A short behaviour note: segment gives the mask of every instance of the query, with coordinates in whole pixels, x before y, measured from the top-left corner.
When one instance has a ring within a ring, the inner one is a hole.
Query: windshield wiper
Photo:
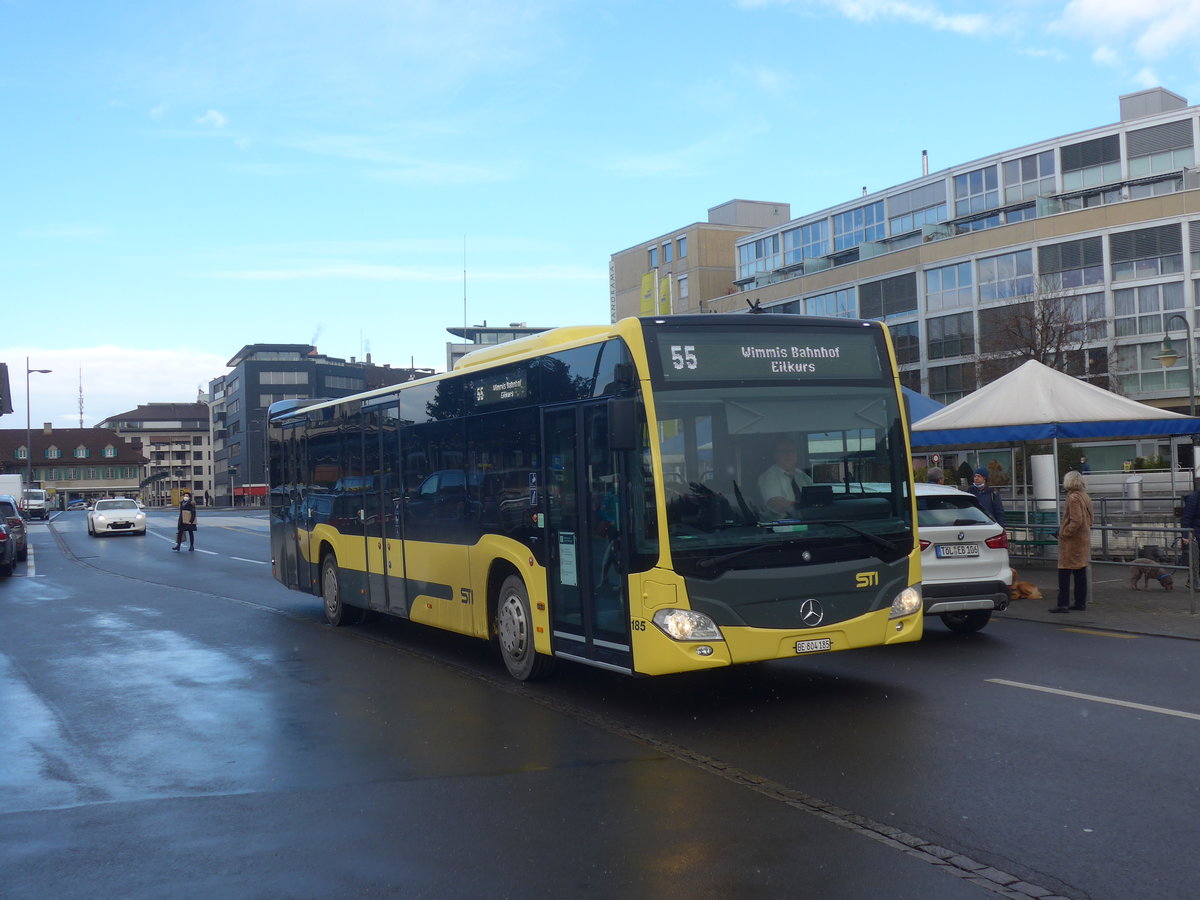
[[[863,530],[844,521],[838,520],[806,520],[804,524],[813,524],[827,526],[833,525],[843,527],[852,532],[870,541],[876,545],[890,552],[896,552],[898,548],[895,543],[879,536]]]
[[[762,542],[744,547],[718,556],[707,557],[697,562],[697,568],[709,569],[744,555],[763,550],[784,547],[807,540],[807,538],[795,538],[782,541],[777,540]]]

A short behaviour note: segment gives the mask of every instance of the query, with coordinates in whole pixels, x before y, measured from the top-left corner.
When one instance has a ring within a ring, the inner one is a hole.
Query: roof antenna
[[[761,306],[761,302],[759,298],[755,298],[752,302],[748,297],[746,301],[749,307],[749,312],[752,314],[763,314],[767,312]]]

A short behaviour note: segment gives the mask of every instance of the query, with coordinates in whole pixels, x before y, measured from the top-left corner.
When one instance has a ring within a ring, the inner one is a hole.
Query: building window
[[[296,385],[309,383],[309,373],[305,371],[264,371],[259,374],[259,385]]]
[[[326,388],[334,388],[352,390],[360,390],[365,386],[364,381],[360,378],[354,378],[346,376],[326,376],[324,379],[324,384]]]
[[[816,316],[853,318],[857,316],[857,306],[854,286],[844,289],[805,298],[804,302],[806,314]]]
[[[1004,216],[1006,224],[1011,224],[1036,218],[1037,214],[1036,206],[1032,204],[1024,207],[1006,210]]]
[[[98,470],[96,467],[88,467],[85,471],[85,480],[94,481],[99,479]]]
[[[943,202],[939,204],[898,216],[889,220],[891,234],[895,235],[919,229],[924,225],[941,223],[947,219],[947,204]]]
[[[47,448],[44,455],[48,459],[57,459],[61,458],[61,450],[56,446],[52,446]]]
[[[993,165],[955,176],[954,180],[955,200],[955,216],[958,217],[993,209],[1000,206],[998,184],[997,167]]]
[[[927,343],[929,359],[940,359],[949,357],[973,355],[975,350],[973,314],[968,312],[955,315],[927,319]]]
[[[687,236],[681,236],[676,240],[677,248],[677,256],[679,259],[683,259],[687,257]]]
[[[1039,286],[1044,293],[1104,284],[1103,246],[1101,237],[1095,237],[1043,246],[1038,249]]]
[[[852,248],[864,242],[883,240],[886,236],[885,214],[883,200],[833,216],[834,248],[835,252]]]
[[[975,367],[972,362],[954,365],[930,367],[928,373],[931,398],[943,403],[951,403],[976,389]]]
[[[1111,234],[1109,238],[1112,275],[1112,281],[1116,282],[1178,274],[1183,271],[1182,241],[1181,227],[1177,224]]]
[[[117,455],[117,450],[111,445],[106,445],[102,450],[102,458],[115,458]]]
[[[1149,343],[1118,346],[1113,350],[1112,369],[1119,377],[1121,386],[1126,393],[1148,392],[1170,390],[1186,393],[1188,386],[1187,367],[1178,365],[1165,369],[1155,357],[1161,351],[1161,339]],[[1193,357],[1198,350],[1194,345],[1192,351]]]
[[[1113,290],[1115,335],[1119,337],[1140,334],[1163,334],[1164,312],[1169,313],[1184,309],[1184,284],[1180,282],[1170,282],[1161,284]]]
[[[83,459],[90,457],[89,449],[86,446],[80,445],[73,450],[73,457]]]
[[[973,284],[971,262],[964,262],[925,271],[926,311],[930,312],[973,305]]]
[[[671,242],[667,241],[662,246],[662,256],[664,264],[672,262],[672,255],[673,247]]]
[[[981,303],[998,300],[1026,296],[1033,293],[1034,282],[1032,250],[1023,250],[1016,252],[978,260],[979,299]]]
[[[689,280],[687,275],[682,275],[676,278],[676,283],[678,294],[678,298],[684,307],[688,306],[689,290]]]
[[[775,234],[740,245],[738,249],[739,259],[739,278],[750,278],[759,273],[771,272],[781,268],[781,240],[779,234]]]
[[[784,265],[797,265],[807,258],[818,258],[829,254],[829,223],[827,219],[825,219],[783,232],[784,244]]]
[[[1071,191],[1121,181],[1120,140],[1118,135],[1111,135],[1059,148],[1064,190]]]
[[[29,451],[27,447],[22,446],[17,448],[16,455],[16,459],[28,459],[29,455]]]
[[[1169,177],[1152,182],[1129,185],[1128,189],[1128,199],[1142,199],[1155,196],[1160,196],[1181,191],[1183,187],[1182,179],[1177,177]]]
[[[1099,292],[1066,298],[1067,306],[1066,322],[1086,322],[1085,336],[1086,340],[1103,340],[1108,338],[1108,323],[1109,319],[1106,309],[1104,292]]]
[[[658,246],[648,248],[648,264],[650,269],[654,269],[658,267],[659,264],[658,259]]]
[[[1175,172],[1195,164],[1191,118],[1128,132],[1126,139],[1129,178],[1135,178],[1166,172]]]
[[[875,319],[884,319],[915,312],[917,308],[917,289],[915,273],[908,273],[878,281],[861,284],[858,288],[859,314],[862,318]]]
[[[1011,204],[1055,193],[1055,155],[1052,149],[1003,163],[1005,203]]]
[[[919,323],[914,321],[904,323],[890,324],[889,327],[898,364],[920,363]],[[916,369],[917,385],[916,390],[920,391],[920,371]]]

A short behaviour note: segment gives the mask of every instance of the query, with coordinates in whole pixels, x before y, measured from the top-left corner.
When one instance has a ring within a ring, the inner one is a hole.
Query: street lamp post
[[[1178,319],[1183,323],[1187,337],[1185,345],[1185,356],[1188,372],[1189,402],[1189,416],[1196,417],[1196,398],[1194,368],[1192,361],[1192,332],[1190,323],[1183,315],[1175,313],[1169,316],[1164,331],[1164,338],[1158,355],[1151,357],[1159,362],[1165,368],[1172,368],[1179,359],[1179,353],[1174,349],[1169,336],[1172,321]]]
[[[30,375],[35,373],[42,374],[47,374],[53,371],[48,369],[31,369],[28,356],[26,362],[26,396],[27,430],[26,450],[27,464],[27,477],[24,491],[32,489],[32,451],[31,428],[30,397]],[[21,498],[23,504],[27,506],[27,494]]]
[[[1192,356],[1193,335],[1191,325],[1183,315],[1175,313],[1168,317],[1164,331],[1164,337],[1159,354],[1153,357],[1165,368],[1171,368],[1179,359],[1179,355],[1172,345],[1169,334],[1174,319],[1178,319],[1183,323],[1186,335],[1185,350],[1185,358],[1188,371],[1189,416],[1196,417],[1196,400],[1195,377]],[[1197,449],[1198,435],[1194,433],[1190,436],[1193,451],[1191,465],[1194,483],[1197,466]]]

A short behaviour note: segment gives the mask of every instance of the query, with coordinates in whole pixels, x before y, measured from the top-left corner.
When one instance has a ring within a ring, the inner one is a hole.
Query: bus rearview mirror
[[[613,398],[608,401],[608,424],[610,449],[620,451],[637,449],[638,444],[637,437],[638,431],[637,427],[636,406],[634,398]]]

